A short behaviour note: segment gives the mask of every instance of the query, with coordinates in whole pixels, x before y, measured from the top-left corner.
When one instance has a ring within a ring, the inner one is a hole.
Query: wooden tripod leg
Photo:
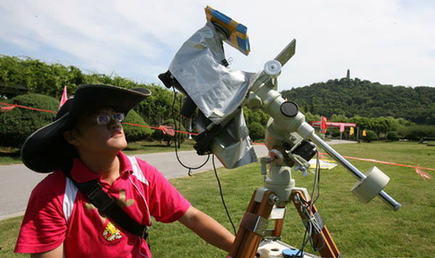
[[[324,224],[320,232],[313,232],[312,236],[313,242],[318,244],[317,248],[322,257],[339,257],[340,255],[339,251],[326,226]],[[307,219],[305,214],[303,213],[301,208],[304,204],[296,198],[296,196],[305,202],[309,204],[303,191],[297,190],[293,190],[290,197],[294,204],[300,216],[303,221]],[[309,216],[312,216],[318,213],[317,208],[313,205],[308,205]]]
[[[230,253],[227,257],[238,258],[250,258],[255,257],[258,247],[263,236],[256,232],[257,227],[262,221],[267,220],[270,215],[271,211],[273,207],[273,203],[270,200],[270,195],[274,193],[268,191],[264,192],[262,200],[260,203],[255,201],[256,193],[259,190],[256,190],[253,195],[246,211],[243,217],[238,230],[234,244]]]

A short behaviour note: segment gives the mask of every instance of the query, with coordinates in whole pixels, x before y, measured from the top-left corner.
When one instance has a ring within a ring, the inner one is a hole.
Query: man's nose
[[[109,127],[113,127],[117,126],[115,127],[121,127],[122,129],[122,122],[116,119],[112,118],[111,118],[109,123],[108,125]]]

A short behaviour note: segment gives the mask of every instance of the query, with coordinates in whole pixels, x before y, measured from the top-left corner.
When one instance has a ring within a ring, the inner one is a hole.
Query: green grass
[[[385,172],[391,179],[385,190],[403,205],[399,211],[393,211],[377,197],[369,204],[359,203],[350,191],[356,181],[350,173],[340,166],[328,171],[322,171],[320,184],[321,188],[320,197],[316,205],[343,256],[348,257],[432,257],[435,252],[435,177],[430,180],[425,180],[416,174],[414,169],[350,160],[354,165],[364,172],[375,165]],[[150,244],[155,257],[223,257],[227,254],[209,245],[178,223],[164,224],[155,222],[150,232]],[[333,147],[343,155],[375,159],[413,165],[435,168],[435,147],[414,143],[363,143],[336,145]],[[253,164],[233,170],[218,169],[227,205],[237,228],[254,189],[263,185],[258,164]],[[187,177],[170,180],[191,202],[195,206],[211,215],[228,228],[231,228],[221,203],[216,181],[213,172],[206,172]],[[293,206],[289,204],[282,237],[284,241],[294,246],[301,246],[304,230],[302,224]],[[20,218],[14,218],[0,222],[0,257],[6,257],[11,254],[20,223]],[[304,177],[295,171],[293,175],[297,186],[311,188],[313,176]],[[435,171],[427,171],[431,175],[435,176]],[[312,252],[310,247],[306,251]]]
[[[12,253],[14,249],[15,244],[21,223],[23,217],[21,215],[20,217],[10,218],[11,219],[1,220],[0,223],[0,257],[29,257],[29,255],[20,254],[16,254]]]

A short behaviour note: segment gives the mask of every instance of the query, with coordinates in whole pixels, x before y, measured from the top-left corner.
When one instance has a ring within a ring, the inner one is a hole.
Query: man
[[[179,221],[208,242],[226,251],[230,251],[234,238],[232,234],[212,218],[195,208],[153,167],[141,160],[126,156],[122,151],[127,145],[121,123],[128,111],[151,93],[146,89],[131,90],[105,85],[85,85],[78,88],[74,97],[66,102],[59,111],[54,122],[36,131],[28,137],[22,148],[22,159],[24,164],[32,170],[43,173],[54,171],[38,184],[32,192],[14,251],[22,253],[32,253],[34,257],[123,257],[152,257],[143,232],[135,233],[136,226],[129,231],[116,223],[110,213],[104,213],[104,208],[93,206],[91,191],[85,191],[81,188],[94,181],[106,195],[115,200],[117,207],[136,223],[147,226],[151,226],[151,215],[158,221],[167,222]]]

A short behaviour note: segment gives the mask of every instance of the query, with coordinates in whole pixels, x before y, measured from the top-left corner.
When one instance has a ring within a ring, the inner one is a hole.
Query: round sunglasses
[[[110,114],[106,113],[101,113],[96,116],[96,121],[98,125],[107,125],[112,121],[114,121],[120,123],[125,119],[125,115],[122,113],[114,113]]]

